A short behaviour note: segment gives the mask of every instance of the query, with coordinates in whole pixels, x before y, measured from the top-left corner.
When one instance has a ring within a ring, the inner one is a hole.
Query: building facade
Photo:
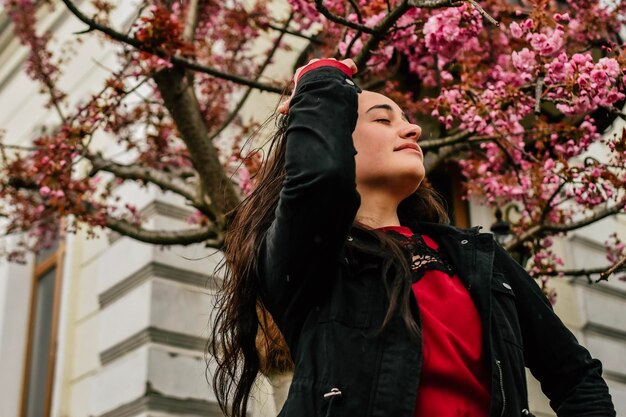
[[[133,417],[221,416],[209,385],[204,352],[215,291],[220,279],[213,274],[221,254],[201,245],[162,248],[104,231],[94,240],[82,233],[61,235],[52,249],[29,259],[25,265],[0,262],[0,415],[4,417]],[[583,278],[555,282],[559,296],[556,311],[579,338],[605,365],[605,375],[620,414],[626,414],[626,322],[621,317],[626,308],[626,283],[614,281],[589,286]],[[6,14],[0,9],[0,126],[5,132],[5,143],[28,144],[38,130],[56,125],[55,115],[46,109],[37,87],[23,72],[26,53],[13,36]],[[96,90],[108,73],[104,68],[115,68],[116,53],[93,38],[87,38],[78,48],[61,81],[62,88],[69,92],[74,103]],[[190,213],[179,197],[125,183],[115,191],[119,196],[132,198],[150,227],[163,230],[189,227],[186,221]],[[626,231],[624,219],[611,218],[582,230],[559,242],[558,248],[570,267],[591,267],[604,264],[604,250],[601,239],[613,230]],[[260,378],[250,410],[253,417],[276,416],[285,397],[290,375],[279,375],[270,379]],[[60,4],[54,11],[41,10],[41,30],[51,30],[60,41],[85,28]],[[463,221],[488,227],[495,221],[492,212],[472,203]],[[531,383],[533,411],[539,416],[553,416],[536,383]],[[134,2],[120,2],[111,21],[128,23],[136,11]],[[271,113],[277,97],[257,93],[247,111],[263,109]],[[295,54],[279,56],[270,71],[288,76]],[[304,46],[300,40],[291,39],[296,50]],[[9,238],[5,238],[6,246],[15,243]]]

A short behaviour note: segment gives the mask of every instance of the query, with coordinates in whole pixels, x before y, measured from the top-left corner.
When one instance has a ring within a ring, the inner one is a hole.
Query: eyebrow
[[[365,112],[367,113],[373,110],[379,109],[383,109],[389,111],[393,113],[394,109],[390,105],[386,104],[380,104],[372,106]],[[409,120],[405,112],[402,111],[401,114],[402,118],[406,121],[410,121]]]

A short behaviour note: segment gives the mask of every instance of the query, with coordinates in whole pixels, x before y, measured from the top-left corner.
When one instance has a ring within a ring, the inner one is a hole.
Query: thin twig
[[[348,20],[342,17],[338,16],[334,14],[323,4],[323,0],[315,0],[316,9],[324,16],[328,19],[336,23],[338,23],[344,26],[370,34],[374,34],[375,30],[367,26],[357,23]]]
[[[464,130],[454,134],[446,137],[426,140],[418,142],[423,151],[426,151],[440,148],[444,146],[449,146],[463,141],[472,135],[470,131]]]
[[[539,77],[535,86],[535,103],[534,110],[535,114],[540,114],[541,110],[541,103],[542,91],[544,79],[543,77]]]
[[[211,134],[211,140],[215,139],[236,117],[250,95],[253,89],[249,87],[238,102],[234,109],[216,131]],[[273,46],[266,57],[265,61],[261,65],[254,80],[256,81],[260,78],[267,67],[271,62],[281,43],[286,31],[280,29],[280,34],[275,41]],[[284,24],[285,29],[290,24],[293,18],[293,14],[292,12]]]
[[[466,0],[475,8],[476,8],[479,13],[488,21],[494,25],[499,28],[500,27],[500,23],[490,15],[474,0]]]
[[[618,213],[623,210],[626,205],[626,197],[623,200],[611,207],[609,207],[596,211],[590,216],[581,220],[565,224],[548,223],[538,224],[530,228],[515,239],[505,245],[505,248],[509,251],[513,250],[520,246],[523,243],[536,236],[546,233],[553,232],[551,233],[567,232],[581,228]]]
[[[324,43],[322,40],[314,36],[307,36],[300,32],[294,31],[284,28],[282,28],[276,25],[269,23],[268,27],[274,30],[294,36],[302,38],[307,40],[311,42],[312,43],[319,45],[323,45]]]
[[[191,70],[207,74],[219,78],[239,84],[249,86],[257,89],[263,91],[279,94],[283,94],[283,89],[279,87],[253,81],[243,77],[223,72],[210,67],[205,66],[187,58],[171,54],[161,49],[146,48],[138,39],[123,34],[109,27],[100,24],[84,15],[75,5],[71,0],[62,0],[68,9],[80,20],[94,30],[97,30],[107,35],[112,39],[129,45],[141,51],[149,53]]]
[[[354,61],[358,69],[359,68],[365,68],[367,63],[372,55],[372,51],[376,49],[381,41],[386,36],[387,32],[410,7],[409,1],[405,0],[393,10],[380,22],[376,26],[373,32],[357,56]]]
[[[183,37],[186,41],[193,41],[195,32],[197,26],[198,18],[198,14],[199,0],[189,0],[188,9],[184,30]]]
[[[601,273],[599,278],[595,282],[599,282],[603,280],[608,280],[608,277],[615,272],[622,268],[626,263],[626,256],[623,256],[621,260],[611,267],[605,271]]]
[[[30,147],[18,145],[5,144],[5,143],[0,142],[0,148],[5,149],[20,151],[31,152],[38,150],[40,148],[34,147]]]

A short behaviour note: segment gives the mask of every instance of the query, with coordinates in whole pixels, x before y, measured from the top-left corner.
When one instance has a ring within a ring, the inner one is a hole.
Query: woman
[[[286,340],[296,369],[281,416],[411,417],[416,416],[529,416],[524,366],[530,368],[559,416],[615,416],[613,405],[601,372],[601,366],[561,323],[531,277],[494,242],[492,235],[451,227],[441,203],[433,191],[422,183],[425,173],[419,144],[421,128],[409,121],[395,102],[380,94],[360,90],[350,78],[356,69],[352,60],[314,60],[296,72],[294,95],[278,109],[287,114],[253,193],[236,209],[224,250],[228,268],[213,330],[213,348],[218,364],[213,383],[221,408],[235,416],[244,417],[250,389],[261,365],[255,343],[257,332],[267,330],[266,320],[256,314],[267,309]]]

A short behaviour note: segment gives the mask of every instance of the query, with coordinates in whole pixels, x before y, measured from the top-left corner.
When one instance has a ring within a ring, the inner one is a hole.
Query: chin
[[[397,178],[401,178],[402,188],[406,190],[407,195],[413,194],[418,189],[422,182],[425,176],[424,170],[416,170],[413,166],[413,169],[402,172]]]

